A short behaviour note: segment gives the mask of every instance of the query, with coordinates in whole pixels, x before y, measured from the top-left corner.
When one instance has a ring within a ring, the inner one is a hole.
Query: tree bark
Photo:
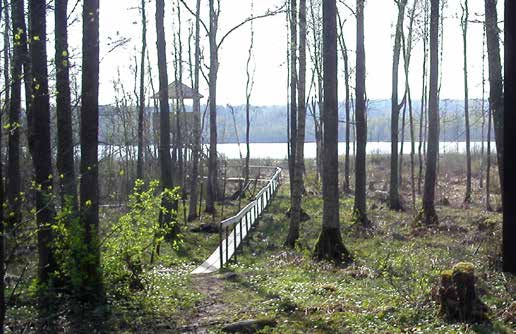
[[[369,227],[370,223],[367,217],[366,206],[366,155],[367,133],[367,126],[365,96],[365,74],[366,76],[365,63],[364,34],[364,0],[357,0],[357,24],[356,79],[356,107],[355,111],[356,123],[356,140],[357,144],[356,152],[355,175],[355,198],[354,209],[355,221],[365,227]]]
[[[297,112],[298,108],[297,103],[297,85],[298,81],[297,74],[297,50],[298,46],[297,33],[297,0],[290,0],[290,25],[291,29],[290,36],[291,41],[290,46],[290,63],[291,67],[290,76],[290,100],[290,150],[289,173],[290,181],[291,205],[293,205],[294,197],[292,196],[295,192],[294,187],[294,179],[297,148],[296,146],[297,142]]]
[[[82,102],[80,114],[81,118],[80,133],[81,158],[80,169],[81,176],[80,183],[80,197],[81,223],[84,233],[84,242],[89,257],[81,259],[84,276],[80,290],[81,297],[92,304],[100,304],[104,302],[105,298],[100,265],[100,254],[98,246],[99,216],[99,190],[98,167],[98,141],[99,119],[99,106],[98,102],[99,86],[99,0],[84,0],[83,13],[83,33],[82,50],[83,54],[82,67]]]
[[[398,146],[399,124],[399,113],[403,104],[398,104],[398,76],[401,46],[401,39],[403,32],[403,25],[407,0],[397,0],[396,2],[398,9],[398,15],[396,27],[393,55],[392,76],[391,114],[391,149],[390,170],[389,209],[398,211],[402,210],[402,208],[399,191],[400,177],[398,167]]]
[[[146,7],[145,0],[141,0],[141,12],[142,34],[142,40],[140,64],[140,82],[139,92],[138,121],[138,142],[137,165],[137,170],[136,175],[137,179],[143,179],[144,148],[143,137],[144,120],[145,104],[145,56],[147,45],[147,40],[146,36],[147,32],[147,28]]]
[[[164,25],[164,0],[156,0],[156,19],[157,41],[159,81],[160,128],[160,159],[161,179],[162,187],[164,191],[173,189],[172,170],[172,163],[170,153],[170,119],[169,104],[166,47]],[[161,216],[161,224],[167,230],[166,239],[169,241],[173,240],[179,232],[179,226],[175,221],[174,204],[174,200],[165,195],[162,200],[162,205],[166,210]]]
[[[322,230],[314,250],[314,258],[319,259],[327,259],[339,263],[347,263],[351,261],[349,254],[342,241],[340,229],[339,214],[338,163],[338,126],[337,59],[336,0],[323,0],[323,55],[324,83],[324,129],[323,134],[324,138],[323,153],[323,215]]]
[[[217,143],[217,101],[216,103],[218,67],[219,66],[218,59],[217,41],[218,19],[218,14],[219,8],[215,9],[215,0],[209,0],[210,14],[210,27],[209,36],[210,58],[209,85],[209,98],[210,140],[208,166],[208,178],[206,200],[206,207],[205,212],[208,213],[215,214],[215,201],[218,197],[218,189],[217,176],[218,172]]]
[[[504,116],[509,120],[513,116],[512,112],[516,101],[514,94],[516,87],[516,68],[514,65],[516,58],[515,47],[516,49],[514,24],[509,24],[514,22],[515,17],[514,13],[516,9],[514,1],[505,0],[504,24],[505,32],[504,36],[505,58],[504,74],[505,82],[505,90],[512,93],[505,96],[505,103]],[[507,205],[503,205],[504,212],[503,229],[502,254],[503,270],[516,275],[516,243],[513,241],[516,235],[515,212],[514,206]],[[515,130],[513,122],[505,122],[506,139],[507,147],[514,146],[515,136]],[[506,159],[504,168],[510,170],[514,170],[514,159]],[[501,198],[514,198],[514,189],[511,187],[505,187],[507,193]],[[514,177],[509,173],[509,184],[514,181]]]
[[[469,104],[468,77],[467,45],[467,35],[469,15],[468,0],[464,0],[464,5],[461,4],[463,12],[462,14],[462,18],[463,46],[464,50],[463,54],[464,70],[464,104],[465,124],[466,146],[466,163],[467,167],[466,184],[466,192],[464,200],[464,203],[470,203],[471,201],[472,182],[471,169],[471,159],[470,136]]]
[[[13,59],[11,67],[11,98],[9,102],[8,122],[7,126],[8,132],[8,148],[6,184],[6,190],[7,210],[6,214],[7,220],[7,231],[12,230],[22,221],[21,204],[21,177],[20,154],[20,134],[22,130],[21,123],[21,88],[23,64],[26,62],[27,48],[27,39],[24,9],[24,0],[19,1],[11,1],[11,13],[13,37]]]
[[[499,36],[499,30],[497,24],[498,20],[497,17],[496,0],[485,0],[485,17],[488,57],[489,79],[490,92],[489,95],[489,104],[492,111],[496,146],[499,177],[502,202],[502,208],[504,205],[504,167],[503,156],[504,152],[503,123],[504,111],[502,70],[500,57]]]
[[[197,218],[198,214],[196,208],[198,197],[198,186],[199,164],[200,154],[202,149],[201,144],[200,121],[201,114],[200,109],[199,83],[200,63],[200,0],[196,0],[195,36],[194,75],[193,83],[194,93],[193,105],[194,119],[194,148],[192,154],[192,170],[190,190],[190,196],[188,222]]]
[[[297,117],[298,115],[295,143],[296,153],[295,152],[293,185],[291,218],[288,237],[285,242],[286,246],[293,248],[299,236],[299,226],[301,219],[303,184],[304,147],[305,137],[306,105],[306,37],[307,33],[306,16],[306,0],[300,0],[299,7],[299,54],[298,97],[298,104]]]
[[[431,0],[430,35],[430,81],[429,85],[428,136],[428,143],[423,200],[423,223],[426,225],[438,224],[438,217],[435,208],[435,191],[437,175],[437,164],[439,145],[439,113],[438,90],[439,62],[439,9],[439,0]]]
[[[46,3],[35,0],[29,0],[29,33],[31,46],[32,92],[33,90],[32,111],[33,120],[29,130],[33,141],[32,157],[35,175],[37,239],[38,249],[38,280],[41,285],[38,305],[41,319],[40,329],[48,330],[52,320],[48,317],[52,314],[53,292],[53,274],[57,268],[53,252],[53,237],[52,226],[55,214],[52,198],[53,174],[52,169],[50,123],[50,104],[48,90],[48,79],[46,41]]]
[[[0,160],[0,334],[4,334],[4,327],[6,310],[5,295],[5,236],[4,205],[5,201],[4,192],[3,165],[3,159]],[[4,32],[4,42],[8,40],[8,32],[9,20],[8,16],[7,1],[2,2],[4,3],[0,3],[0,19],[4,18],[5,29]],[[8,70],[8,65],[4,69],[6,77],[5,84],[6,91],[5,93],[6,103],[8,100],[8,94],[9,78],[6,74]],[[2,117],[0,117],[0,158],[2,157],[1,151],[3,151],[2,144],[2,129],[3,131]],[[8,63],[9,51],[7,50],[4,54],[4,64]],[[4,106],[2,106],[2,111],[4,111]],[[4,48],[8,48],[4,44]]]
[[[56,164],[59,175],[61,202],[63,208],[70,204],[75,212],[77,208],[77,192],[75,179],[74,162],[74,146],[72,124],[71,95],[70,90],[69,67],[68,38],[68,15],[67,10],[68,0],[56,0],[55,11],[55,53],[56,75],[56,91],[57,137],[58,147]]]

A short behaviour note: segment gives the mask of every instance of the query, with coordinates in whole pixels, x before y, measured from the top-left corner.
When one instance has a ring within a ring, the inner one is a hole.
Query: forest
[[[516,196],[513,156],[516,92],[515,2],[508,0],[126,0],[0,0],[0,333],[516,333],[516,209],[506,200]]]

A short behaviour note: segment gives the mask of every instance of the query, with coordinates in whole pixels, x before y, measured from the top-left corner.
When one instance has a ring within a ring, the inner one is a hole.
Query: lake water
[[[287,159],[287,143],[250,143],[251,159]],[[239,159],[241,153],[244,158],[246,154],[246,148],[245,144],[229,143],[231,144],[218,144],[217,147],[219,153],[230,159]],[[101,159],[109,155],[113,155],[117,160],[125,156],[126,147],[99,145],[99,158]],[[465,153],[466,149],[466,142],[440,142],[440,154],[451,153]],[[367,142],[366,149],[367,154],[390,154],[390,142]],[[305,158],[310,159],[315,159],[316,155],[316,143],[313,142],[309,143],[305,143],[304,152]],[[480,152],[481,148],[481,142],[471,142],[472,152]],[[403,153],[409,155],[411,148],[410,142],[405,142],[403,149]],[[338,146],[339,155],[345,155],[345,143],[341,142]],[[130,147],[129,150],[135,158],[137,150],[136,147]],[[496,152],[494,141],[491,145],[492,154]],[[350,145],[350,154],[353,155],[353,144]],[[416,155],[418,151],[418,143],[416,143]],[[208,150],[208,145],[205,145],[205,149]],[[79,148],[77,147],[77,154],[79,154]],[[485,143],[485,149],[487,149],[487,143]],[[401,147],[400,143],[398,151]]]
[[[287,159],[287,143],[250,143],[251,159]],[[217,144],[218,152],[230,159],[240,159],[239,150],[244,158],[246,154],[246,148],[245,144],[240,144],[240,150],[238,144]],[[390,142],[367,142],[366,149],[367,154],[390,154],[391,146]],[[466,153],[466,142],[440,142],[440,153]],[[305,159],[315,159],[316,155],[316,143],[305,143],[304,150]],[[471,148],[472,152],[480,152],[481,148],[481,142],[471,142]],[[405,142],[403,149],[403,153],[409,155],[411,150],[411,146],[410,142]],[[338,146],[339,155],[345,155],[345,143],[341,142]],[[492,142],[490,151],[495,152],[495,142]],[[350,154],[353,155],[353,143],[350,146]],[[418,151],[418,143],[416,143],[416,155]],[[485,150],[487,150],[487,143],[484,143]],[[401,143],[398,148],[401,150]]]

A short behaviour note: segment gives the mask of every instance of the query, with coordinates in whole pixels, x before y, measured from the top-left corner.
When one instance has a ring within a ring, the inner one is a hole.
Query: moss
[[[470,262],[460,262],[456,264],[455,264],[452,269],[454,275],[458,273],[472,274],[474,273],[475,265]]]

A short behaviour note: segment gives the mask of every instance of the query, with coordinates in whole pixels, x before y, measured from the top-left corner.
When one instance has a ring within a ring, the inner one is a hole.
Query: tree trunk
[[[164,27],[164,0],[156,0],[156,18],[157,40],[159,83],[160,124],[160,156],[161,178],[162,187],[164,191],[173,189],[172,170],[172,163],[170,153],[170,122],[167,67],[165,34]],[[162,205],[166,211],[161,216],[161,224],[167,230],[166,239],[169,241],[173,240],[179,232],[179,226],[175,220],[175,214],[173,214],[174,206],[174,200],[165,195],[162,200]]]
[[[205,212],[215,214],[215,200],[218,198],[217,167],[217,111],[216,96],[217,92],[218,58],[217,42],[218,18],[218,13],[219,9],[215,10],[215,0],[209,0],[210,12],[210,29],[209,34],[210,56],[209,87],[210,143],[208,165],[208,178],[206,200],[206,207]]]
[[[254,84],[254,68],[252,73],[250,73],[250,65],[252,60],[254,44],[254,31],[253,24],[251,21],[250,44],[248,54],[248,58],[246,64],[246,105],[245,109],[246,115],[246,153],[244,173],[244,187],[249,180],[249,176],[250,152],[250,125],[251,127],[250,118],[250,102],[252,91]],[[253,2],[251,5],[251,12],[253,9]],[[243,194],[240,194],[239,198],[241,198]]]
[[[399,113],[403,104],[398,104],[398,75],[401,46],[401,39],[403,32],[403,24],[407,0],[397,0],[398,14],[393,53],[392,78],[391,112],[391,149],[390,170],[389,209],[398,211],[403,209],[402,208],[399,191],[400,180],[399,182],[398,157],[398,146],[399,124]]]
[[[337,61],[337,38],[336,15],[336,0],[323,0],[323,57],[324,81],[324,108],[323,119],[324,129],[323,134],[324,138],[323,153],[323,215],[322,230],[314,250],[314,258],[319,259],[327,259],[339,263],[347,263],[351,260],[348,252],[342,241],[340,229],[339,216],[338,162],[338,126]]]
[[[299,59],[298,92],[298,104],[297,117],[298,115],[295,143],[296,150],[294,164],[294,170],[293,185],[291,218],[288,236],[285,242],[286,246],[293,248],[299,236],[299,226],[301,219],[303,183],[304,150],[305,134],[306,108],[306,38],[307,33],[306,18],[306,0],[300,0],[299,13]]]
[[[68,32],[68,27],[67,10],[68,0],[56,0],[55,11],[55,53],[56,75],[56,88],[57,92],[56,99],[57,129],[58,148],[57,153],[57,170],[59,175],[61,202],[62,209],[70,204],[75,211],[77,208],[77,197],[74,166],[74,147],[72,123],[71,99],[69,73]]]
[[[507,94],[505,100],[505,115],[500,116],[509,119],[513,114],[514,106],[516,103],[515,98],[513,93],[516,88],[515,80],[516,76],[516,68],[514,64],[516,60],[515,47],[516,49],[515,36],[516,31],[513,24],[514,20],[515,5],[514,1],[505,1],[504,25],[505,31],[504,39],[505,43],[505,65],[504,69],[505,87],[506,91],[511,92],[511,94]],[[516,242],[515,244],[516,229],[515,218],[516,214],[514,206],[507,205],[503,205],[504,212],[503,229],[502,254],[503,270],[516,275]],[[509,146],[514,144],[515,138],[513,122],[507,122],[506,141]],[[504,168],[510,170],[514,170],[514,159],[506,159]],[[506,195],[510,198],[514,198],[514,190],[511,186],[506,188],[507,194],[503,196],[502,200]],[[508,184],[514,181],[514,177],[510,174]]]
[[[464,66],[464,102],[465,124],[466,146],[467,173],[466,188],[466,192],[464,200],[464,203],[471,203],[471,185],[472,181],[471,172],[471,160],[470,137],[469,103],[468,80],[468,73],[467,50],[467,34],[469,15],[468,0],[464,0],[464,3],[461,24],[462,22],[463,42],[464,52],[463,56]]]
[[[195,30],[194,80],[193,78],[194,97],[193,101],[194,123],[194,148],[192,154],[192,170],[190,190],[190,196],[188,222],[198,218],[196,207],[198,198],[198,184],[199,164],[200,154],[202,149],[201,144],[200,121],[201,114],[200,109],[199,83],[200,63],[200,0],[196,0],[196,7]]]
[[[503,124],[504,110],[502,70],[501,66],[499,40],[499,30],[497,24],[498,20],[497,17],[496,0],[485,0],[485,8],[486,30],[489,71],[489,85],[490,87],[489,102],[493,117],[498,166],[500,186],[502,202],[502,208],[504,205],[504,168],[503,155],[504,151]]]
[[[424,17],[423,22],[423,34],[422,38],[423,42],[423,47],[422,82],[421,99],[419,123],[419,132],[418,155],[418,162],[419,167],[418,176],[418,194],[422,194],[421,188],[423,176],[424,158],[424,143],[426,123],[426,118],[425,114],[427,98],[427,64],[428,50],[427,46],[428,34],[428,0],[424,0],[424,9],[423,13]]]
[[[356,122],[356,138],[357,146],[356,151],[355,174],[355,197],[354,210],[355,220],[364,227],[369,227],[370,223],[367,217],[366,206],[366,154],[367,132],[366,107],[365,102],[365,74],[366,76],[365,63],[364,34],[364,0],[357,0],[357,24],[356,79],[356,108],[355,112]]]
[[[87,250],[88,257],[80,259],[82,263],[81,267],[84,271],[82,284],[80,292],[85,300],[93,304],[100,304],[104,302],[105,298],[100,267],[100,254],[98,246],[99,214],[99,190],[98,167],[98,145],[99,111],[98,99],[99,91],[99,0],[84,0],[83,15],[83,32],[82,51],[83,55],[82,68],[82,95],[80,137],[81,155],[80,171],[81,175],[80,184],[81,225],[84,230],[84,244]]]
[[[2,129],[3,131],[2,117],[0,117],[0,334],[4,334],[4,327],[6,310],[5,295],[5,236],[4,205],[5,201],[4,194],[3,164],[2,153],[3,150],[2,145]],[[7,1],[2,2],[4,3],[0,3],[0,19],[4,18],[5,29],[4,32],[4,42],[8,40],[8,28],[9,24]],[[6,103],[8,100],[8,94],[9,78],[7,74],[8,67],[7,65],[4,69],[6,77],[5,78],[5,89],[6,87],[5,97]],[[9,52],[7,47],[4,45],[7,51],[4,50],[4,62],[8,63]],[[4,107],[2,105],[2,111],[4,111]]]
[[[147,32],[147,28],[146,7],[145,0],[141,0],[141,5],[142,39],[140,66],[140,82],[138,114],[138,147],[137,164],[137,168],[136,179],[144,179],[143,170],[144,156],[143,151],[144,149],[143,136],[145,104],[145,56],[147,44],[147,40],[146,36]]]
[[[492,115],[491,106],[488,106],[488,119],[487,142],[487,155],[486,178],[485,185],[486,189],[486,193],[485,206],[487,211],[492,211],[490,199],[491,192],[490,194],[491,176],[491,141],[492,119]]]
[[[53,238],[52,226],[55,214],[52,198],[53,174],[52,169],[50,123],[50,104],[48,90],[47,56],[46,49],[46,3],[34,0],[29,0],[29,31],[31,47],[31,64],[33,83],[32,115],[33,119],[30,130],[33,141],[32,161],[34,166],[36,189],[36,210],[38,257],[38,280],[41,285],[39,300],[40,329],[49,330],[52,320],[48,317],[52,314],[53,290],[53,274],[57,268],[52,248]]]
[[[19,1],[11,1],[13,41],[13,59],[11,67],[11,97],[9,106],[8,121],[6,128],[8,131],[8,148],[6,184],[6,190],[7,210],[6,214],[7,220],[7,230],[13,230],[22,221],[21,204],[22,200],[21,195],[21,177],[20,154],[21,113],[21,95],[22,67],[26,60],[27,48],[27,39],[24,10],[24,0]]]
[[[297,0],[290,0],[290,25],[291,29],[290,36],[291,41],[290,48],[290,61],[291,69],[290,76],[291,74],[290,83],[290,100],[291,98],[290,107],[290,149],[289,172],[290,184],[291,202],[291,206],[293,205],[294,197],[292,196],[295,192],[294,187],[294,179],[297,148],[296,149],[297,137],[297,84],[298,80],[297,75],[297,43],[298,45],[297,36]]]
[[[340,37],[341,47],[344,64],[344,71],[345,93],[345,117],[346,121],[345,128],[345,151],[344,174],[344,181],[343,190],[346,194],[351,192],[350,185],[350,134],[351,129],[350,122],[350,88],[349,79],[350,75],[349,70],[349,59],[347,45],[346,46],[343,30],[343,23],[339,13],[337,13],[339,24],[341,31]]]
[[[423,223],[426,225],[438,224],[438,219],[435,207],[435,193],[437,170],[437,164],[439,145],[439,105],[438,98],[439,54],[439,10],[439,0],[431,0],[430,47],[430,81],[429,85],[428,136],[428,143],[423,200],[423,208],[424,212]]]

